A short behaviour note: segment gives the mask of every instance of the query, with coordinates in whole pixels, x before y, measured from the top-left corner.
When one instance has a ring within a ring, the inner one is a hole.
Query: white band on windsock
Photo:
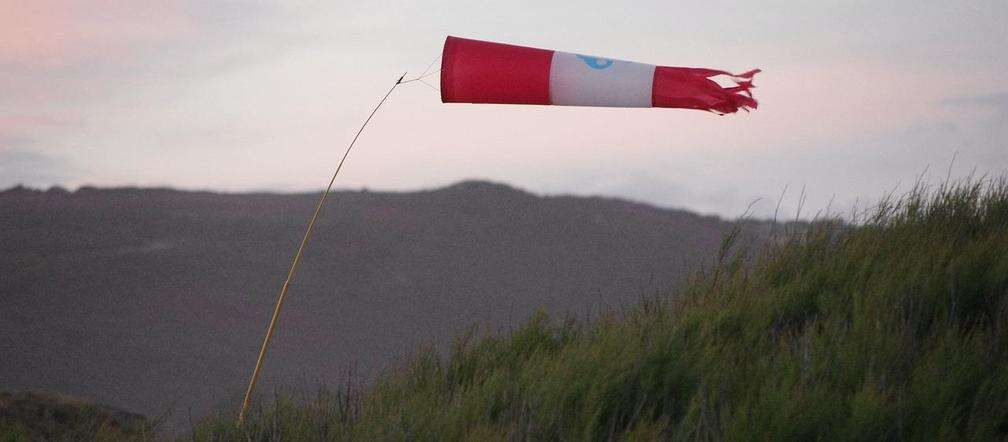
[[[551,105],[627,107],[651,107],[655,66],[654,65],[555,51],[551,61],[549,91]]]

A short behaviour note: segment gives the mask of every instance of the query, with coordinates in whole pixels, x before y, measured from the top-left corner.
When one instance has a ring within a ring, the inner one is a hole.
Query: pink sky
[[[898,186],[908,186],[929,166],[942,179],[954,154],[953,176],[973,172],[1002,173],[1008,165],[1008,97],[1000,79],[1008,62],[993,56],[1008,40],[1003,24],[1008,8],[1003,2],[974,2],[967,5],[920,5],[914,2],[757,5],[727,2],[699,7],[653,2],[628,7],[604,2],[553,3],[523,2],[489,6],[450,1],[430,4],[404,1],[333,6],[262,2],[0,1],[0,185],[154,185],[223,190],[313,190],[324,185],[334,162],[371,106],[402,70],[420,71],[438,53],[445,35],[449,34],[664,64],[765,71],[757,80],[760,109],[753,114],[722,117],[690,111],[443,105],[435,92],[417,84],[397,91],[366,133],[338,185],[403,190],[443,185],[467,178],[493,179],[538,192],[618,196],[728,216],[739,215],[755,198],[774,202],[784,188],[806,190],[812,210],[876,198]],[[769,214],[774,203],[757,208]]]
[[[149,2],[96,0],[90,1],[48,0],[16,1],[4,0],[0,5],[4,13],[0,18],[0,62],[26,66],[60,67],[97,58],[128,57],[132,51],[143,50],[155,45],[182,38],[196,32],[196,24],[187,13],[182,2]]]

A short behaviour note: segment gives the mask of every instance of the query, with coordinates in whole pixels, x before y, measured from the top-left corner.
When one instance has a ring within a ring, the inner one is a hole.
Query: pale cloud
[[[16,184],[37,187],[47,187],[68,179],[70,174],[74,172],[73,167],[60,160],[35,151],[21,148],[0,148],[0,176],[11,185]]]
[[[958,111],[968,110],[986,112],[993,111],[999,117],[1004,118],[1008,118],[1008,93],[990,93],[992,94],[975,95],[956,97],[946,99],[941,101],[942,104]]]
[[[50,134],[56,132],[68,130],[80,126],[81,122],[75,118],[67,116],[58,117],[51,115],[25,115],[11,114],[9,115],[0,115],[0,150],[17,147],[24,147],[30,145],[37,145],[35,138],[38,134]]]

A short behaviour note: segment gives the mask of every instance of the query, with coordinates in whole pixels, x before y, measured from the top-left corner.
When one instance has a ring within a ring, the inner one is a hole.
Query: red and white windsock
[[[624,107],[653,107],[698,109],[723,114],[756,108],[757,104],[750,92],[753,76],[761,70],[756,69],[741,74],[709,69],[660,66],[620,60],[447,36],[442,55],[441,86],[442,103],[481,103]],[[711,79],[722,75],[734,82],[733,86],[723,87]]]

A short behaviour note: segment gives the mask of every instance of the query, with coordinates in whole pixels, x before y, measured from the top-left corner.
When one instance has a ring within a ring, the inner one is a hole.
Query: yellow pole
[[[285,281],[282,287],[253,371],[249,383],[238,419],[239,426],[244,423],[254,392],[258,377],[264,361],[267,350],[275,330],[282,307],[287,295],[289,285],[295,274],[305,248],[321,210],[331,191],[337,176],[355,143],[370,120],[396,87],[403,82],[405,72],[389,90],[366,119],[345,151],[327,187],[322,193],[292,262]]]

